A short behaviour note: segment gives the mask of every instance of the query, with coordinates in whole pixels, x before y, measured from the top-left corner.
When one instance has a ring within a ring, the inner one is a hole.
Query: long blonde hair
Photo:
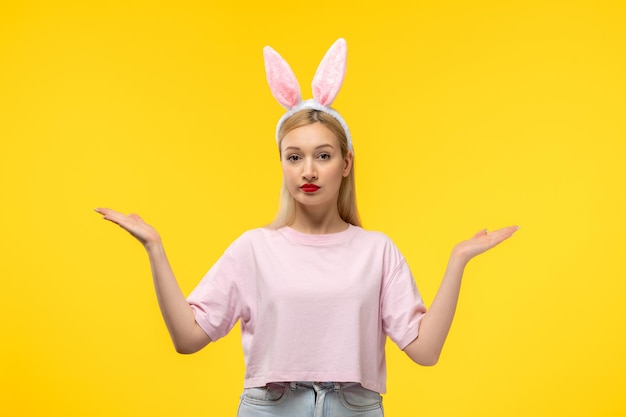
[[[343,159],[349,153],[346,134],[338,121],[331,116],[321,111],[313,109],[304,109],[296,113],[283,123],[278,134],[279,140],[279,155],[280,153],[280,146],[284,137],[294,129],[316,123],[320,123],[329,129],[338,139]],[[361,226],[361,222],[359,216],[356,201],[356,196],[354,172],[354,154],[353,156],[351,170],[347,176],[342,178],[337,204],[338,211],[341,218],[345,221],[356,226]],[[296,208],[295,200],[286,187],[284,179],[283,180],[280,192],[279,208],[273,222],[267,227],[275,229],[289,225],[294,221]]]

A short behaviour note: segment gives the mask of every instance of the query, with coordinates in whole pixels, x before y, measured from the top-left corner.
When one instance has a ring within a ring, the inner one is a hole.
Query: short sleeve
[[[383,329],[389,338],[402,350],[418,336],[420,322],[426,310],[425,306],[416,285],[408,265],[404,259],[402,258],[383,288],[383,292],[381,298],[381,309]]]
[[[205,331],[213,342],[227,334],[240,318],[241,304],[241,297],[237,271],[233,261],[227,251],[213,266],[187,298],[189,304],[194,312],[196,321],[201,328]]]

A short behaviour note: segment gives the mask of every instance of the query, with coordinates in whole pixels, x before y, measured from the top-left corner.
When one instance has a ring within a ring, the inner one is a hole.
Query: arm
[[[151,267],[154,285],[160,309],[171,338],[178,353],[193,353],[201,349],[211,341],[207,334],[201,329],[195,320],[194,314],[176,280],[167,257],[160,237],[156,230],[144,222],[139,216],[132,214],[127,216],[110,209],[98,208],[97,212],[103,215],[104,219],[115,223],[127,231],[142,243],[147,252]]]
[[[494,247],[511,236],[519,227],[512,226],[489,233],[485,230],[479,232],[470,239],[459,243],[453,250],[447,268],[436,296],[430,308],[422,319],[418,337],[403,350],[416,363],[427,366],[431,366],[437,363],[445,341],[451,326],[457,304],[460,291],[463,273],[466,265],[472,258]]]

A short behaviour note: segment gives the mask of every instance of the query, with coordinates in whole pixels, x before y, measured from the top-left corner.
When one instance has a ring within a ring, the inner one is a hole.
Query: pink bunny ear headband
[[[348,144],[348,149],[352,151],[352,142],[348,126],[339,113],[330,107],[342,85],[346,69],[347,44],[345,40],[340,38],[328,50],[318,67],[312,83],[313,91],[313,99],[302,101],[299,83],[289,65],[278,53],[268,46],[264,47],[264,57],[267,80],[273,95],[280,104],[287,109],[287,113],[282,116],[277,125],[276,132],[276,138],[278,143],[278,134],[283,123],[290,117],[297,112],[304,109],[312,109],[324,112],[338,121],[346,133]]]

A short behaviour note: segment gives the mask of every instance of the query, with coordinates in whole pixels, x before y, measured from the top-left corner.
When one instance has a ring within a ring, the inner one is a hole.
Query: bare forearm
[[[478,232],[470,239],[461,242],[454,247],[440,287],[431,307],[422,319],[418,337],[405,348],[407,355],[417,363],[425,365],[434,365],[438,360],[452,323],[456,308],[460,291],[462,278],[465,267],[470,260],[482,253],[493,248],[512,236],[520,228],[517,226],[509,226],[489,233],[486,228]]]
[[[96,208],[96,212],[102,215],[105,220],[115,223],[128,232],[142,244],[148,253],[158,302],[166,325],[176,349],[179,353],[192,353],[200,349],[210,342],[210,338],[206,334],[197,324],[193,312],[181,290],[176,280],[166,255],[159,235],[155,229],[146,223],[136,214],[125,215],[109,208]]]
[[[179,353],[194,353],[211,341],[196,322],[194,314],[176,280],[162,244],[160,241],[144,245],[149,257],[156,294],[162,315],[175,347]]]
[[[424,365],[433,365],[437,363],[453,321],[460,292],[462,277],[467,261],[453,254],[450,259],[439,289],[431,306],[422,319],[419,331],[419,336],[405,348],[405,352],[417,363]]]

